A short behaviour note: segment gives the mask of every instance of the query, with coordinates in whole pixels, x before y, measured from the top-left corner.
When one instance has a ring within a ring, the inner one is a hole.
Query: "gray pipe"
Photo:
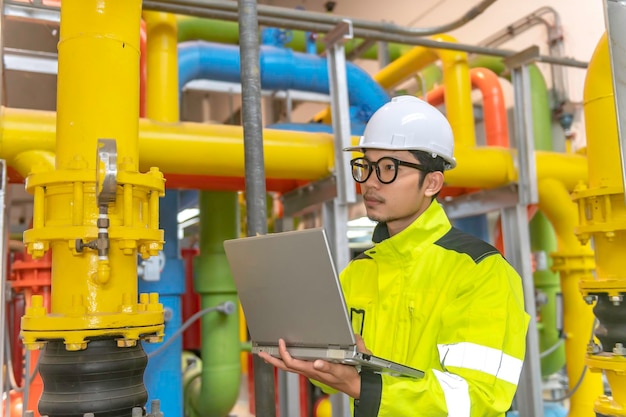
[[[487,47],[496,47],[510,40],[537,25],[541,24],[545,26],[548,38],[547,43],[549,47],[549,55],[552,57],[564,58],[563,29],[560,16],[554,8],[548,6],[544,6],[506,26],[478,44]],[[567,77],[565,72],[563,66],[551,66],[551,71],[553,87],[553,101],[556,108],[559,108],[565,103],[569,101],[567,89]],[[543,17],[547,14],[551,14],[553,18],[552,24]]]
[[[478,5],[472,8],[460,18],[449,23],[440,26],[428,28],[409,28],[400,26],[390,23],[380,22],[376,22],[360,19],[354,19],[342,16],[325,13],[314,12],[297,10],[289,8],[266,5],[262,5],[258,6],[258,12],[259,16],[278,18],[294,21],[310,22],[317,23],[326,24],[333,27],[340,23],[345,19],[350,19],[354,28],[358,28],[367,29],[402,35],[418,35],[423,36],[432,35],[449,31],[457,28],[472,20],[493,4],[497,0],[482,0]],[[237,12],[237,7],[234,2],[227,2],[216,0],[168,0],[168,3],[232,12]]]
[[[379,41],[393,42],[410,45],[416,45],[431,48],[453,50],[490,56],[506,57],[514,55],[519,51],[490,48],[451,42],[437,41],[414,34],[410,36],[391,33],[384,29],[376,30],[370,30],[359,28],[354,28],[353,35],[358,38],[371,39]],[[186,5],[192,0],[186,0],[185,5],[164,2],[160,0],[147,0],[143,2],[144,9],[207,18],[214,18],[235,21],[238,17],[237,13],[221,10],[213,10],[200,6],[192,6]],[[323,33],[330,31],[335,26],[325,23],[307,22],[259,15],[258,23],[269,26]],[[581,68],[587,68],[588,63],[569,58],[563,58],[539,55],[538,62]],[[390,24],[381,24],[385,26]]]
[[[263,144],[263,131],[261,105],[261,81],[260,77],[257,8],[256,0],[238,0],[239,18],[240,68],[242,89],[242,119],[244,138],[245,178],[247,233],[250,236],[267,233],[267,218]],[[274,378],[274,369],[254,354],[253,361],[255,392],[254,397],[257,416],[276,417]]]

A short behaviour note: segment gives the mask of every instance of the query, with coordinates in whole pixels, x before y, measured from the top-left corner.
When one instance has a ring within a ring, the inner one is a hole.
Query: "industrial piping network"
[[[34,173],[30,179],[34,181],[39,177],[48,174],[43,183],[52,182],[50,188],[54,189],[57,179],[54,175],[45,171],[50,169],[50,160],[48,151],[54,150],[54,115],[42,112],[21,111],[10,109],[3,109],[2,124],[4,143],[0,152],[11,161],[15,162],[14,166],[20,167],[23,174]],[[179,136],[189,144],[193,144],[192,149],[205,149],[205,146],[216,144],[224,138],[236,139],[238,130],[222,129],[212,130],[202,125],[188,124],[182,124],[171,130],[143,120],[140,130],[140,151],[142,138],[145,143],[157,143],[164,144],[166,149],[174,149],[175,144],[171,143],[172,136]],[[540,193],[543,188],[553,187],[553,191],[546,193],[551,196],[560,195],[557,190],[561,190],[561,195],[567,195],[567,190],[571,190],[577,181],[585,178],[586,169],[580,165],[584,162],[584,158],[574,155],[557,155],[553,153],[537,153],[538,171],[538,176],[540,180]],[[496,157],[496,169],[489,170],[492,174],[497,174],[488,185],[479,182],[482,177],[470,176],[468,180],[461,175],[455,176],[451,175],[450,184],[464,187],[481,186],[486,187],[500,185],[515,178],[515,171],[512,165],[512,159],[509,150],[461,149],[459,159],[463,162],[462,166],[471,161],[468,157],[483,157],[488,154]],[[302,134],[302,139],[306,140],[311,138],[311,144],[299,143],[294,147],[279,139],[285,139],[276,133],[268,132],[268,136],[277,135],[275,144],[270,143],[268,147],[276,152],[287,149],[292,150],[297,149],[306,151],[311,150],[316,146],[322,145],[326,151],[320,153],[328,155],[328,142],[333,140],[329,135],[320,135],[316,134],[310,135]],[[206,169],[199,171],[200,175],[216,176],[241,176],[242,166],[241,162],[236,161],[223,171]],[[275,161],[269,167],[274,167],[275,171],[269,171],[277,175],[277,179],[299,178],[301,171],[295,168],[285,171],[281,164]],[[322,170],[322,164],[317,160],[312,171],[316,174],[306,173],[300,178],[309,179],[316,179],[328,173],[329,167],[328,163]],[[556,172],[548,167],[553,161],[562,168],[569,166],[577,169],[574,174],[564,172],[558,175],[549,175]],[[187,174],[181,165],[173,164],[158,165],[162,168],[167,167],[175,174],[183,176]],[[213,133],[207,145],[196,139],[204,133]],[[64,205],[67,201],[67,192],[59,191],[60,197],[54,196],[53,201],[61,201]],[[583,269],[580,264],[571,269],[589,271],[589,262],[583,264]],[[223,143],[221,146],[240,149],[242,143],[231,143],[227,145]],[[30,143],[13,143],[17,137],[30,139]],[[87,217],[94,223],[96,215],[92,210]],[[41,192],[35,192],[37,203],[41,204]],[[106,277],[106,268],[100,268],[102,276]],[[37,254],[37,245],[33,244],[31,248]],[[611,378],[614,382],[621,384],[621,379]],[[589,255],[588,250],[583,257],[578,258],[588,259]],[[74,347],[74,343],[83,344],[74,340],[69,343]],[[59,220],[54,219],[44,219],[49,220],[53,223]],[[95,200],[95,189],[91,198]],[[550,207],[545,207],[546,211],[551,212]],[[236,142],[236,140],[226,140],[225,142]],[[65,185],[69,180],[59,182]],[[96,261],[95,272],[99,269]],[[618,398],[619,403],[623,403],[623,399]],[[573,256],[570,251],[566,256]],[[59,135],[57,143],[62,139]],[[590,293],[595,294],[596,288]],[[58,155],[60,145],[56,150]],[[230,171],[231,175],[224,175]],[[332,152],[332,143],[329,151]],[[149,158],[144,160],[152,162]],[[325,159],[320,156],[319,160]],[[485,151],[492,151],[492,154]],[[43,220],[40,216],[38,220]],[[46,320],[41,320],[44,324]],[[618,384],[618,388],[623,386]],[[60,62],[62,58],[60,53]]]

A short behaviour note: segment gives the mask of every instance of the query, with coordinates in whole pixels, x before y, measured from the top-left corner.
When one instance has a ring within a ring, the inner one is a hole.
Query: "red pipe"
[[[509,143],[507,113],[505,105],[503,91],[498,76],[492,71],[486,68],[474,68],[470,70],[471,83],[472,87],[481,91],[483,100],[483,109],[485,129],[486,141],[487,146],[494,146],[509,147]],[[445,89],[443,85],[428,92],[426,99],[432,106],[438,106],[444,103],[445,99]]]
[[[193,272],[193,258],[199,254],[198,249],[192,248],[182,248],[181,254],[185,267],[185,275],[186,291],[182,298],[182,320],[184,324],[189,318],[200,310],[200,296],[194,291]],[[201,321],[197,319],[183,334],[183,349],[199,352],[201,347]]]
[[[51,252],[49,249],[42,258],[34,259],[27,253],[24,254],[24,259],[15,261],[12,266],[11,283],[13,290],[17,293],[23,293],[26,308],[30,306],[32,295],[41,295],[43,298],[43,304],[49,312],[50,304],[51,274]],[[40,398],[43,390],[43,382],[38,372],[31,382],[28,399],[27,410],[32,410],[35,416],[39,417],[38,404]],[[41,351],[33,350],[30,356],[30,370],[35,369]],[[19,345],[15,342],[14,347]]]

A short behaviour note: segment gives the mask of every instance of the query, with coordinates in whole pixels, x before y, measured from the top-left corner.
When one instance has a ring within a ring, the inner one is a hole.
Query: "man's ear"
[[[444,176],[443,172],[439,171],[435,171],[427,174],[424,183],[424,192],[427,197],[431,197],[439,193],[443,186],[444,182]]]

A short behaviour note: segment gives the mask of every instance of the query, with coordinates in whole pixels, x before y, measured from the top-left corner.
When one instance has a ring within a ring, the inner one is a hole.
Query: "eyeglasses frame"
[[[351,171],[353,179],[358,183],[364,183],[370,178],[375,166],[377,179],[383,184],[391,184],[397,179],[398,171],[398,166],[404,166],[416,169],[427,174],[432,171],[426,168],[421,165],[409,162],[403,161],[393,157],[388,156],[384,156],[376,161],[371,161],[365,157],[361,157],[355,158],[350,161],[350,165],[353,169],[358,160],[364,160],[368,162],[369,166],[369,172],[363,180],[357,180],[354,176],[354,170],[352,169]],[[378,163],[384,159],[388,159],[392,161],[395,166],[394,177],[389,181],[383,181],[380,177],[380,169]]]

